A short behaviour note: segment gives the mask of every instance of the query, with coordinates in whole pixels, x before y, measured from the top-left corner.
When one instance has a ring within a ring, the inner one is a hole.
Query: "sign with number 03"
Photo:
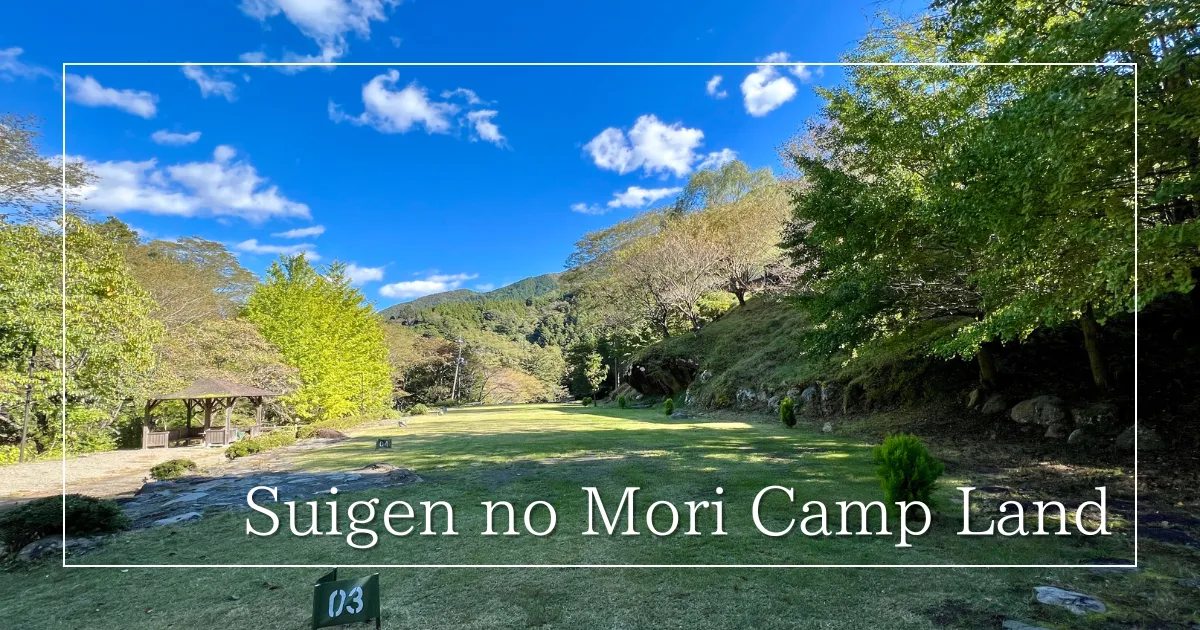
[[[376,628],[381,628],[379,593],[379,574],[374,574],[361,578],[337,580],[337,568],[320,578],[314,586],[313,615],[313,629],[363,622],[374,619]]]

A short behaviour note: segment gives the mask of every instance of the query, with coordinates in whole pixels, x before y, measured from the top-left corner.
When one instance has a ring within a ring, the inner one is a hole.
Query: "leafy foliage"
[[[293,432],[285,428],[267,434],[256,438],[243,439],[233,443],[225,450],[225,456],[231,460],[294,444],[297,439]]]
[[[411,407],[407,410],[410,415],[425,415],[429,413],[429,408],[425,405],[421,403],[417,403]]]
[[[247,305],[247,317],[258,326],[264,337],[279,349],[289,364],[296,366],[302,384],[285,398],[298,416],[311,421],[386,410],[392,407],[392,367],[389,363],[382,325],[360,291],[351,285],[343,265],[337,263],[319,272],[301,254],[273,263],[267,271],[265,282],[256,288]]]
[[[667,398],[664,402],[663,407],[664,415],[670,416],[675,410],[675,406],[674,402],[672,398]]]
[[[7,547],[10,552],[16,552],[26,545],[44,537],[62,534],[65,514],[66,536],[87,536],[110,533],[127,529],[132,525],[130,519],[116,502],[108,499],[101,499],[79,494],[69,494],[64,497],[58,496],[35,499],[0,514],[0,539]]]
[[[581,405],[585,407],[593,405],[594,401],[591,397],[584,397],[581,401]]]
[[[172,459],[157,464],[150,469],[150,473],[153,478],[157,480],[169,480],[178,478],[188,473],[197,469],[196,463],[189,459]]]

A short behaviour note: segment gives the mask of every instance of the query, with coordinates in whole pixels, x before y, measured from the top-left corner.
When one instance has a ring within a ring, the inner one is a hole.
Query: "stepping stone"
[[[188,512],[157,520],[152,523],[152,526],[165,526],[193,520],[201,519],[202,515],[197,512]]]
[[[307,477],[299,476],[297,477],[290,477],[285,480],[288,483],[302,484],[315,482],[318,480],[314,477]]]
[[[1106,606],[1099,600],[1091,596],[1054,587],[1040,586],[1035,588],[1037,601],[1044,604],[1062,607],[1076,615],[1085,615],[1089,613],[1102,613],[1106,611]]]
[[[1036,626],[1015,620],[1005,620],[1002,625],[1003,630],[1049,630],[1041,626]]]
[[[214,489],[226,485],[227,480],[223,479],[217,479],[196,485],[193,489],[199,491],[204,491]]]
[[[192,502],[197,501],[209,495],[209,492],[193,492],[181,495],[172,500],[165,503],[164,505],[170,505],[185,502]]]
[[[354,474],[344,475],[344,480],[349,482],[350,481],[356,481],[362,478],[362,475]]]

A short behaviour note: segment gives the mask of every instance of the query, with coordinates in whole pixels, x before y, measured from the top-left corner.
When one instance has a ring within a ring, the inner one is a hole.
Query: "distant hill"
[[[405,320],[410,319],[419,312],[442,304],[496,300],[510,300],[533,299],[559,291],[558,272],[524,279],[489,292],[478,292],[468,289],[462,289],[429,295],[404,303],[391,306],[380,311],[380,315],[386,320]]]

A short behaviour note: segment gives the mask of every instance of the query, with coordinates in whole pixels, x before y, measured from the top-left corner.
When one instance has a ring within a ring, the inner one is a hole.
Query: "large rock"
[[[1061,607],[1077,615],[1085,615],[1089,613],[1102,613],[1106,611],[1106,606],[1099,600],[1091,596],[1054,587],[1044,586],[1035,587],[1037,601],[1044,604]]]
[[[826,415],[834,415],[842,406],[841,395],[842,389],[839,383],[830,381],[821,384],[821,394],[822,412]]]
[[[814,385],[806,388],[799,394],[797,402],[798,406],[797,412],[807,415],[817,415],[819,412],[819,401],[820,391],[818,387]]]
[[[1015,620],[1005,620],[1002,624],[1003,630],[1048,630],[1047,628],[1040,626],[1036,626]]]
[[[1092,427],[1101,428],[1110,427],[1118,424],[1120,420],[1120,412],[1118,407],[1111,403],[1100,402],[1091,404],[1081,408],[1072,409],[1071,414],[1075,424],[1081,427]]]
[[[1003,413],[1007,408],[1007,402],[1003,396],[999,394],[992,394],[983,404],[980,410],[983,415],[995,415]]]
[[[652,355],[642,359],[632,365],[628,378],[629,385],[642,394],[656,396],[670,396],[686,391],[693,381],[699,369],[694,360]]]
[[[1011,420],[1021,424],[1031,424],[1045,426],[1049,426],[1057,424],[1064,424],[1067,418],[1067,414],[1064,402],[1056,396],[1044,395],[1023,401],[1014,406],[1010,413]]]
[[[61,536],[50,536],[28,544],[17,553],[17,560],[23,562],[29,562],[52,556],[59,556],[62,542]],[[102,537],[70,537],[66,539],[68,555],[80,555],[95,548],[100,544]]]
[[[1136,446],[1139,451],[1150,451],[1161,450],[1164,446],[1164,440],[1153,430],[1148,427],[1140,426],[1136,432],[1137,438]],[[1118,449],[1130,451],[1135,449],[1134,439],[1135,431],[1135,426],[1130,426],[1114,439],[1114,444]]]

